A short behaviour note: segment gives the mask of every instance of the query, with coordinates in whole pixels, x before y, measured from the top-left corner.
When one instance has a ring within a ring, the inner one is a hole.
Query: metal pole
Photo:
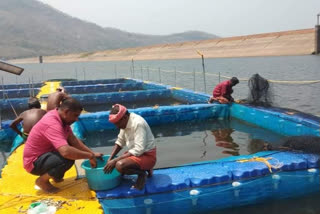
[[[176,72],[176,67],[174,67],[175,81],[175,88],[177,85]]]
[[[132,57],[132,68],[133,78],[135,78],[135,74],[134,65],[134,61]]]
[[[3,99],[5,99],[5,94],[4,81],[3,76],[1,77],[2,83],[2,87],[3,91],[2,89],[3,96]]]
[[[0,106],[0,129],[2,129],[2,110]]]
[[[35,96],[34,93],[34,85],[33,74],[31,80],[32,94],[33,98]]]
[[[78,75],[77,66],[75,69],[75,79],[78,80]]]
[[[40,63],[41,68],[41,81],[44,82],[44,72],[43,65],[44,64]],[[38,59],[40,60],[40,62],[42,61],[42,57]]]
[[[148,81],[151,79],[148,77],[150,77],[149,74],[149,67],[147,67],[147,69]]]
[[[143,81],[143,68],[141,64],[141,78]]]
[[[197,50],[197,53],[201,56],[202,60],[203,75],[204,87],[205,94],[207,92],[206,87],[206,82],[205,67],[204,60],[204,56],[201,52]]]
[[[31,89],[30,77],[28,78],[29,88],[29,96],[31,97],[32,96]]]
[[[117,65],[115,63],[114,68],[115,76],[116,80],[118,78],[117,69]]]
[[[195,69],[193,69],[193,88],[194,92],[196,88],[195,73]]]
[[[315,54],[319,54],[320,52],[320,32],[319,19],[320,13],[318,14],[317,15],[317,25],[315,27]]]
[[[161,84],[161,73],[160,66],[158,70],[159,76],[159,81]]]
[[[83,70],[84,80],[86,80],[86,76],[85,69],[83,66]]]
[[[205,93],[207,92],[206,87],[206,82],[205,67],[204,60],[204,56],[202,53],[201,57],[202,55],[202,60],[203,74],[204,85],[204,89]]]

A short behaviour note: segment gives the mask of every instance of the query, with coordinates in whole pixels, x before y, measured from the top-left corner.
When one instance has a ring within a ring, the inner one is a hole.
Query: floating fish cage
[[[96,196],[103,208],[104,213],[114,214],[119,213],[201,213],[223,208],[257,203],[272,199],[279,199],[299,196],[319,191],[319,155],[279,151],[264,151],[253,154],[228,157],[223,159],[198,162],[167,168],[156,169],[152,178],[148,178],[143,190],[131,189],[137,176],[124,176],[119,186],[109,190],[96,191]],[[79,100],[85,106],[102,105],[101,111],[92,113],[82,114],[72,126],[75,135],[81,139],[88,133],[115,129],[115,125],[108,122],[109,110],[112,104],[118,103],[130,106],[129,111],[140,115],[152,126],[162,124],[172,124],[176,122],[215,120],[225,120],[236,119],[287,136],[298,136],[303,135],[320,136],[319,130],[320,118],[315,116],[297,112],[293,113],[281,108],[266,108],[237,104],[207,104],[209,95],[175,87],[131,79],[115,79],[110,80],[67,82],[61,83],[73,97]],[[9,121],[4,121],[0,134],[0,140],[14,140],[15,134],[8,129]],[[161,105],[160,100],[170,100],[174,101]],[[20,143],[16,137],[14,144],[17,148]],[[140,101],[143,105],[133,106]],[[0,103],[2,107],[6,103]]]

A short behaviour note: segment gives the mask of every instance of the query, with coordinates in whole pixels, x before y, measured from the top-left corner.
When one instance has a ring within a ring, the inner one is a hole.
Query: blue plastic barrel
[[[121,180],[121,177],[119,172],[115,169],[109,174],[104,173],[103,169],[107,161],[110,156],[108,155],[104,155],[102,160],[97,159],[97,167],[92,169],[89,160],[85,160],[82,164],[81,166],[85,171],[86,176],[90,189],[97,190],[106,190],[111,189],[119,185]]]

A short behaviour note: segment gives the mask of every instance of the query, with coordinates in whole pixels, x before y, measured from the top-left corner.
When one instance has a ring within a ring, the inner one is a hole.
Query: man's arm
[[[116,146],[114,146],[111,154],[108,160],[106,165],[104,167],[104,172],[107,173],[111,173],[113,169],[114,169],[117,162],[122,159],[132,156],[133,155],[128,152],[129,153],[125,153],[119,157],[118,157],[114,159],[113,159],[118,153],[122,148],[120,145],[116,144],[114,145]]]
[[[21,136],[23,135],[21,131],[17,128],[17,126],[23,119],[22,114],[21,114],[10,124],[10,128],[12,129]]]
[[[59,107],[62,101],[70,97],[69,95],[63,92],[59,92],[58,95],[56,102],[56,107]]]
[[[89,153],[93,153],[97,158],[101,158],[103,154],[101,153],[96,153],[94,152],[89,148],[79,139],[73,134],[73,133],[72,131],[70,135],[69,135],[67,140],[70,146],[74,147],[82,151],[89,152]]]
[[[74,147],[67,145],[65,145],[58,148],[58,151],[64,158],[72,160],[83,159],[89,159],[90,164],[92,168],[96,168],[97,166],[96,154],[90,152],[82,151]]]
[[[62,96],[61,101],[65,99],[70,98],[70,97],[67,93],[63,92],[61,92],[61,98]]]
[[[115,144],[111,153],[110,157],[109,157],[108,161],[112,160],[119,152],[122,148],[122,147],[117,144]]]
[[[95,158],[94,154],[92,152],[84,151],[78,149],[74,147],[67,145],[65,145],[58,148],[58,151],[61,155],[62,156],[67,159],[73,160],[82,159],[91,159]]]
[[[85,151],[93,153],[91,149],[90,149],[86,146],[85,146],[83,142],[76,137],[75,136],[72,131],[71,131],[70,135],[69,135],[67,140],[70,146],[74,147],[82,151]]]

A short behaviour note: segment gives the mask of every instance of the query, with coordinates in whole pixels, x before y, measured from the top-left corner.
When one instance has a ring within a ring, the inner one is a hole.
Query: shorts
[[[156,163],[156,148],[155,148],[146,152],[139,156],[130,156],[129,159],[133,160],[135,162],[139,165],[141,170],[152,170]]]
[[[47,173],[52,177],[56,179],[61,179],[63,178],[66,171],[70,169],[73,165],[74,164],[74,160],[65,159],[65,158],[61,156],[59,152],[55,151],[53,152],[49,152],[42,155],[38,157],[36,161],[33,162],[34,167],[32,171],[31,170],[31,174],[36,175],[40,175],[40,176],[46,173]]]

